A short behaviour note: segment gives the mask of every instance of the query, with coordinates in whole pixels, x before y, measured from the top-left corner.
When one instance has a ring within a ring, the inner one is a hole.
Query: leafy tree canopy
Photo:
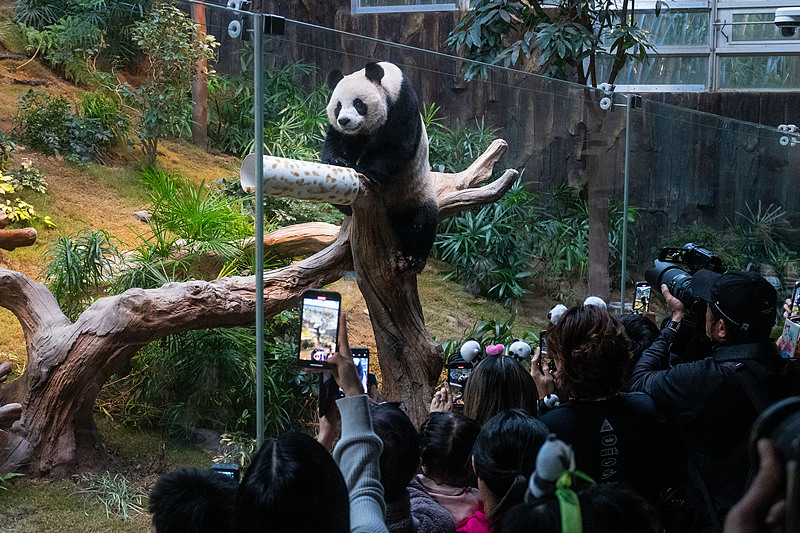
[[[449,36],[447,43],[454,46],[467,58],[480,62],[468,64],[464,75],[468,80],[478,75],[485,77],[491,64],[517,68],[538,51],[537,68],[545,70],[552,77],[566,80],[574,70],[580,83],[596,86],[603,81],[613,83],[623,66],[629,61],[645,62],[654,48],[648,42],[649,33],[636,25],[634,17],[634,0],[562,0],[546,2],[538,0],[471,0],[471,8]],[[599,80],[600,61],[610,66],[606,80]],[[656,11],[657,15],[663,3],[658,1]]]

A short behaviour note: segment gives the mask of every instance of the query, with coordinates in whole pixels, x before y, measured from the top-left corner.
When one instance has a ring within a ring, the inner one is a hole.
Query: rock
[[[141,210],[143,211],[138,211],[133,213],[133,216],[139,220],[141,222],[145,223],[149,223],[150,220],[152,216],[147,210]]]

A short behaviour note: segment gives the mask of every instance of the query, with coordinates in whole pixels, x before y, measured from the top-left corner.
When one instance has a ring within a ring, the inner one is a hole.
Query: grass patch
[[[52,482],[21,477],[8,483],[9,490],[0,492],[0,522],[3,533],[61,533],[66,532],[97,533],[142,533],[154,531],[149,513],[132,513],[131,519],[127,520],[114,516],[107,517],[104,507],[93,494],[81,494],[82,487],[71,480],[63,480]]]
[[[0,336],[0,363],[10,359],[13,364],[23,364],[27,359],[27,352],[22,328],[18,320],[14,314],[3,308],[0,311],[0,332],[3,332]],[[7,355],[13,355],[17,358],[16,362]]]
[[[102,436],[104,445],[109,452],[113,456],[124,462],[126,466],[133,470],[139,470],[146,469],[161,452],[162,443],[164,443],[164,455],[169,470],[191,467],[205,469],[210,466],[212,454],[196,446],[181,442],[169,440],[165,442],[159,432],[154,430],[144,430],[129,428],[113,422],[106,417],[96,416],[95,421]]]
[[[459,339],[469,332],[477,321],[493,319],[497,321],[507,321],[514,318],[513,332],[520,338],[525,331],[538,332],[546,322],[546,311],[540,316],[526,316],[518,315],[499,304],[467,293],[461,286],[453,281],[442,279],[446,268],[445,264],[429,258],[428,265],[418,279],[418,287],[425,318],[425,324],[430,334],[437,340],[442,342],[449,339]]]
[[[111,189],[113,189],[116,193],[124,202],[137,210],[143,209],[149,200],[149,196],[141,179],[139,172],[136,168],[128,167],[112,167],[96,164],[91,164],[86,168],[86,172],[90,175],[96,178],[98,182]]]
[[[239,174],[240,159],[229,155],[209,153],[202,148],[181,140],[166,140],[159,143],[159,150],[158,165],[166,170],[175,172],[194,183],[204,182],[209,185],[213,180],[221,178],[230,178]]]

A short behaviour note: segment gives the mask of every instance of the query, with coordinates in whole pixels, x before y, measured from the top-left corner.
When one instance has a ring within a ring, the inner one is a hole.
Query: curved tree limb
[[[0,305],[13,313],[21,323],[30,354],[30,339],[42,330],[69,325],[69,320],[61,311],[55,298],[45,286],[30,279],[18,272],[0,268]]]
[[[518,171],[509,168],[500,178],[490,184],[483,187],[466,189],[452,192],[440,200],[439,221],[443,220],[461,211],[478,206],[484,205],[498,201],[510,188],[516,180],[519,175]]]
[[[476,187],[486,182],[491,178],[494,166],[509,148],[507,142],[502,139],[495,139],[483,154],[482,154],[465,170],[456,174],[431,172],[431,176],[441,204],[441,198],[460,190]]]

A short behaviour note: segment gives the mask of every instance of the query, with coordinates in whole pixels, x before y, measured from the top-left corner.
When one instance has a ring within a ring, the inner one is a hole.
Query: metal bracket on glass
[[[793,147],[800,143],[800,129],[797,125],[789,124],[787,125],[781,125],[776,129],[784,135],[780,137],[780,141],[779,141],[782,146],[791,146]]]
[[[231,20],[228,26],[228,33],[231,38],[235,39],[240,37],[247,31],[244,27],[244,19],[237,19]],[[250,0],[228,0],[226,7],[232,10],[243,11],[242,8],[244,4],[250,4]]]
[[[614,97],[615,85],[607,83],[603,83],[598,85],[598,89],[603,91],[605,95],[600,101],[600,108],[604,110],[609,110],[613,106],[614,102]]]
[[[615,103],[615,85],[603,83],[598,85],[598,89],[603,91],[605,95],[600,101],[600,108],[607,111],[613,107],[628,107],[628,100],[630,100],[630,107],[635,108],[641,108],[642,100],[640,95],[630,94],[625,94],[621,95],[625,98],[625,103]]]

